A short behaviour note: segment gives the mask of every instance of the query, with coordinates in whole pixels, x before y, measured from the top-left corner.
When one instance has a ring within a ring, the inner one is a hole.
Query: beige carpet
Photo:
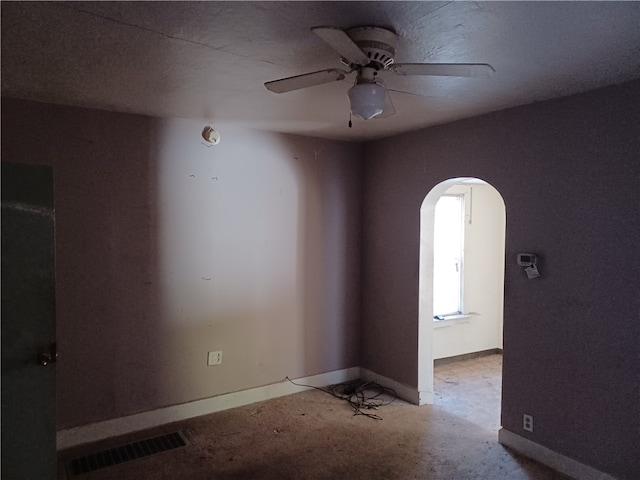
[[[382,421],[355,415],[347,402],[315,390],[280,398],[205,416],[156,429],[63,452],[60,456],[59,479],[66,479],[64,459],[95,452],[108,447],[180,429],[191,442],[189,446],[69,478],[87,480],[194,479],[211,480],[250,479],[263,480],[314,479],[451,479],[470,480],[566,479],[565,477],[509,451],[497,443],[500,403],[500,355],[437,366],[435,377],[436,405],[418,407],[398,400],[375,411]]]

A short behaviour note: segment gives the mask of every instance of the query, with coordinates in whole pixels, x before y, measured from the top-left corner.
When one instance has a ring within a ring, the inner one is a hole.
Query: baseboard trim
[[[418,401],[417,405],[421,406],[424,405],[434,405],[435,401],[435,399],[433,391],[418,391]]]
[[[498,354],[503,354],[503,351],[500,347],[491,349],[448,357],[434,359],[434,366],[441,366],[461,361],[474,359],[479,358],[486,356]]]
[[[557,471],[575,479],[584,480],[615,480],[617,478],[595,469],[563,455],[503,428],[498,431],[498,437],[499,443],[528,457],[548,466]]]
[[[391,388],[397,393],[398,397],[410,403],[418,405],[433,404],[433,392],[424,392],[417,390],[417,388],[406,385],[361,367],[360,370],[360,376],[363,380],[375,382],[383,386]]]
[[[222,395],[127,416],[80,426],[58,431],[56,437],[58,451],[73,447],[170,423],[279,397],[304,391],[310,388],[297,386],[286,380],[277,383]],[[311,376],[293,379],[296,383],[300,383],[315,387],[320,387],[360,379],[360,367],[344,369]]]

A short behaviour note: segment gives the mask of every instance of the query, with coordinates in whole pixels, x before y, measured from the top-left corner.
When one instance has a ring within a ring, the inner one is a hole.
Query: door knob
[[[51,355],[48,353],[43,352],[39,354],[38,355],[37,360],[38,364],[42,366],[46,366],[51,363],[52,359]]]
[[[56,343],[52,343],[49,348],[49,352],[40,352],[37,357],[37,364],[41,366],[46,366],[57,361],[58,353],[57,355]]]

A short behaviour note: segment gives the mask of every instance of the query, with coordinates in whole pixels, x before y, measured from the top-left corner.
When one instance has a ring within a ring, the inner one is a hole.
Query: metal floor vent
[[[151,438],[104,450],[94,454],[77,457],[66,461],[67,470],[72,476],[76,476],[93,471],[115,465],[127,462],[140,458],[175,449],[189,445],[188,441],[182,432],[176,432]]]

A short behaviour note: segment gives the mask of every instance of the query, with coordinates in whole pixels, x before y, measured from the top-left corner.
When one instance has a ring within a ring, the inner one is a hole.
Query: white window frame
[[[472,186],[456,185],[449,188],[441,197],[448,196],[461,197],[461,208],[462,214],[460,220],[462,224],[459,267],[460,283],[458,304],[459,310],[453,312],[439,313],[433,312],[435,322],[439,321],[457,318],[466,317],[465,310],[465,290],[464,286],[465,282],[465,263],[464,259],[465,249],[465,241],[466,225],[472,224]],[[434,285],[438,279],[434,278]],[[440,318],[436,318],[436,314]]]

